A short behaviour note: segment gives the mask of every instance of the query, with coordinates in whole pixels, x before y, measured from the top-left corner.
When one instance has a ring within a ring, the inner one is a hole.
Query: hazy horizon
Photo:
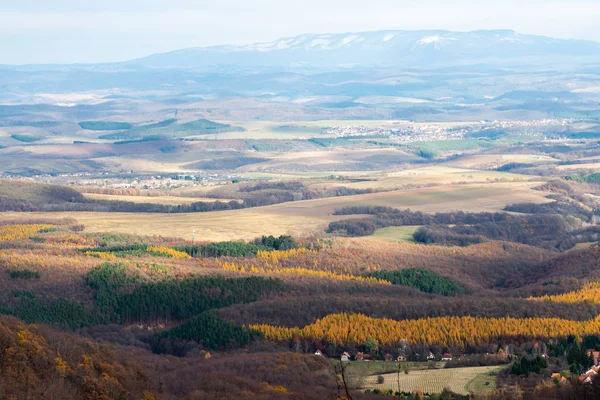
[[[332,0],[325,2],[309,0],[300,4],[282,4],[273,0],[251,0],[241,6],[230,0],[222,1],[216,4],[204,1],[178,0],[166,4],[157,0],[143,2],[139,0],[118,1],[111,0],[98,4],[80,4],[72,0],[60,0],[49,5],[40,0],[31,0],[20,3],[0,5],[0,64],[50,64],[116,62],[186,48],[228,44],[237,45],[272,41],[280,38],[309,33],[319,34],[387,30],[439,30],[462,31],[506,29],[523,33],[561,38],[600,41],[600,32],[595,26],[600,16],[600,3],[585,0],[567,1],[538,0],[524,4],[515,0],[489,4],[468,0],[447,4],[439,0],[413,1],[376,0],[369,2]]]

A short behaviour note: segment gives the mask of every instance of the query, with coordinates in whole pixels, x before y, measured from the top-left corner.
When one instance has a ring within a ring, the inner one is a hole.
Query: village
[[[0,176],[4,179],[15,179],[41,183],[60,184],[80,187],[84,192],[86,187],[93,188],[103,188],[107,190],[130,190],[132,195],[138,195],[139,190],[150,191],[162,191],[167,190],[220,185],[229,183],[244,179],[242,175],[234,174],[206,173],[183,173],[162,175],[156,174],[141,175],[135,174],[132,171],[124,174],[115,174],[107,172],[66,174],[59,174],[55,175],[43,174],[26,177]]]
[[[404,362],[408,361],[407,357],[401,354],[397,356],[387,353],[383,356],[383,360],[377,360],[375,356],[364,352],[357,352],[353,355],[347,352],[343,352],[340,357],[340,361],[345,362],[353,362],[351,361],[360,362],[385,361],[388,362]],[[452,354],[446,352],[441,355],[436,357],[432,352],[428,352],[430,353],[426,356],[426,362],[440,361],[444,361],[446,362],[454,360]],[[322,357],[326,357],[321,350],[317,350],[314,355]],[[419,357],[419,354],[415,354],[416,357]]]
[[[394,356],[389,353],[385,353],[382,360],[380,356],[376,357],[371,354],[359,351],[352,355],[348,352],[343,352],[338,360],[344,363],[359,362],[389,362],[402,363],[410,361],[405,355],[401,354]],[[587,356],[593,360],[593,365],[578,377],[579,381],[585,384],[591,383],[596,376],[600,374],[600,351],[591,350],[587,352]],[[461,357],[455,357],[451,354],[447,352],[436,355],[430,351],[425,358],[426,362],[432,365],[430,367],[437,367],[432,363],[441,362],[461,361]],[[508,363],[516,357],[507,354],[501,347],[496,354],[485,354],[484,357],[490,359],[503,360]],[[568,380],[564,373],[552,373],[551,378],[558,384],[566,384]],[[313,354],[320,357],[326,357],[321,350],[318,350]],[[548,358],[547,353],[541,353],[540,357],[544,359]],[[414,357],[419,358],[420,354],[413,354]],[[445,364],[440,364],[442,369]]]
[[[584,373],[579,376],[580,382],[588,384],[591,384],[594,377],[600,373],[600,351],[588,351],[588,357],[593,358],[593,366]],[[558,379],[558,377],[553,374],[552,378]],[[562,381],[565,378],[563,377],[559,379]]]
[[[322,130],[323,134],[334,135],[338,138],[385,137],[395,142],[402,143],[408,143],[426,141],[449,140],[460,140],[471,135],[475,137],[485,137],[486,132],[505,131],[526,136],[548,136],[556,132],[560,133],[564,128],[579,121],[572,119],[560,119],[548,119],[513,121],[483,121],[461,125],[452,125],[431,123],[425,124],[392,122],[399,127],[392,128],[372,127],[360,125],[331,127]]]

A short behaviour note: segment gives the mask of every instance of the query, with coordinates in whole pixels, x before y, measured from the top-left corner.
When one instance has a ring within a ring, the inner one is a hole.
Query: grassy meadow
[[[481,393],[492,392],[496,387],[496,381],[495,376],[491,376],[490,373],[496,373],[507,367],[477,367],[423,370],[409,371],[409,374],[401,373],[399,376],[397,373],[383,374],[384,380],[382,384],[377,383],[377,376],[371,376],[366,379],[365,385],[369,390],[378,389],[384,392],[390,390],[397,391],[412,392],[420,390],[426,393],[439,393],[447,388],[458,394]],[[398,387],[398,379],[400,382],[400,387]]]
[[[379,241],[395,243],[408,242],[413,242],[413,234],[420,226],[402,226],[400,227],[390,227],[377,229],[374,234],[366,237],[363,239],[367,240],[367,239]]]

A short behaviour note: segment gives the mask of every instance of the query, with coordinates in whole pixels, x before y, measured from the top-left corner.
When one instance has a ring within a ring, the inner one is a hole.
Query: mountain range
[[[135,65],[153,68],[196,68],[221,66],[252,67],[297,68],[309,67],[316,68],[389,67],[445,67],[484,64],[502,67],[519,66],[538,66],[552,64],[559,66],[600,61],[600,43],[582,40],[569,40],[521,34],[511,30],[501,30],[458,32],[436,30],[418,31],[404,31],[389,30],[385,31],[334,34],[305,34],[294,37],[284,38],[268,43],[260,43],[241,46],[219,46],[192,48],[153,55],[125,63],[131,66]]]
[[[595,113],[600,102],[600,43],[582,40],[569,40],[522,34],[508,30],[454,32],[437,30],[419,31],[387,31],[334,34],[306,34],[265,43],[236,46],[218,46],[183,49],[119,63],[56,65],[0,66],[0,116],[36,120],[41,105],[59,107],[80,105],[85,108],[69,110],[80,120],[97,118],[99,109],[157,110],[183,108],[185,104],[195,104],[192,108],[207,107],[206,119],[231,119],[234,114],[241,118],[299,118],[303,115],[324,117],[335,114],[339,118],[427,118],[452,112],[471,118],[477,114],[480,119],[499,118],[511,111],[511,118],[558,116],[586,117]],[[52,117],[57,110],[52,108],[42,111]],[[268,103],[270,108],[263,114],[256,112]],[[245,99],[242,106],[226,99]]]

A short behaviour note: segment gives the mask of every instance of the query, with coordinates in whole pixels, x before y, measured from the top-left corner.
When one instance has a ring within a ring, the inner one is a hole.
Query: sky
[[[412,30],[437,29],[464,31],[483,29],[512,29],[522,33],[600,41],[600,0],[367,0],[119,0],[0,0],[0,64],[83,63],[123,61],[157,53],[192,47],[223,44],[244,44],[275,40],[279,38],[306,33],[334,33],[392,29]]]

